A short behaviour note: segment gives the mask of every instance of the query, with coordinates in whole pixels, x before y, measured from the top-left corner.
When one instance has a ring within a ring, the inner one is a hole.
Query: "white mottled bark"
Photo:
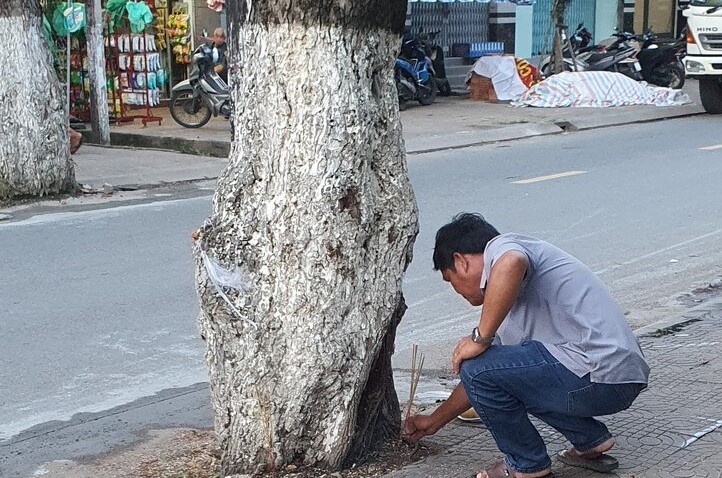
[[[106,145],[110,145],[109,115],[106,82],[102,9],[100,0],[86,0],[86,33],[91,102],[91,139],[93,143]]]
[[[360,31],[340,26],[305,27],[297,24],[246,24],[232,31],[231,50],[239,52],[240,73],[234,73],[235,135],[227,169],[219,180],[212,213],[195,244],[198,291],[201,303],[200,330],[205,341],[217,430],[223,448],[223,473],[256,473],[296,461],[333,468],[347,466],[399,431],[399,406],[391,378],[390,358],[396,326],[405,308],[401,290],[403,273],[409,261],[417,229],[417,209],[407,174],[392,68],[401,37],[384,29]],[[236,277],[209,277],[210,272],[236,272]]]
[[[64,99],[43,34],[39,7],[36,0],[4,0],[0,7],[0,45],[4,46],[0,59],[0,144],[0,199],[24,195],[40,196],[71,189],[75,185],[73,164],[69,152],[69,139],[64,107]]]

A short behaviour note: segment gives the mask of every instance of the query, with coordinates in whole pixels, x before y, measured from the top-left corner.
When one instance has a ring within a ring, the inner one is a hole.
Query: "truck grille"
[[[703,47],[706,50],[722,50],[722,34],[700,34],[699,37]]]

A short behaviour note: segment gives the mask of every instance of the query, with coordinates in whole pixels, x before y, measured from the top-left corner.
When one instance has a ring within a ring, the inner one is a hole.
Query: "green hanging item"
[[[74,33],[85,27],[85,5],[81,3],[73,3],[68,7],[63,10],[65,25],[68,32]]]
[[[115,29],[115,26],[119,24],[126,11],[126,5],[128,2],[128,0],[108,0],[106,4],[105,9],[109,16],[109,23],[108,25],[109,33],[113,33]]]
[[[86,23],[85,16],[85,4],[77,2],[71,3],[69,7],[66,2],[58,4],[53,12],[52,25],[54,31],[57,36],[63,37],[70,33],[74,33],[84,29]]]
[[[63,14],[63,8],[60,6],[58,6],[53,13],[52,25],[56,35],[59,37],[65,37],[68,33],[68,31],[65,22],[65,18]]]
[[[130,0],[126,5],[126,9],[128,13],[128,18],[130,22],[131,30],[134,33],[141,33],[145,30],[146,26],[153,22],[153,15],[148,5],[143,1],[134,2]]]

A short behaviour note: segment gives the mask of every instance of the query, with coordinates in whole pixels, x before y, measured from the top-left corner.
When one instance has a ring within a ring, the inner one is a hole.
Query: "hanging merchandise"
[[[128,18],[130,23],[131,31],[134,33],[140,33],[144,31],[148,25],[150,25],[153,21],[153,15],[149,7],[143,0],[139,1],[129,1],[126,5],[126,9],[128,13]]]
[[[126,11],[126,5],[128,2],[128,0],[108,0],[105,6],[105,9],[108,15],[108,32],[112,34],[115,30],[116,25],[119,25]]]
[[[168,26],[163,21],[163,19],[159,17],[157,20],[158,25],[156,33],[156,43],[159,50],[165,50],[167,46],[166,40],[167,36],[166,30]]]
[[[167,27],[167,31],[170,42],[172,46],[172,50],[175,55],[176,62],[182,64],[187,64],[191,63],[190,52],[191,47],[190,43],[189,22],[189,16],[184,13],[174,13],[168,16]]]
[[[64,24],[66,30],[70,33],[74,33],[85,27],[85,5],[80,3],[72,3],[71,5],[63,10]]]
[[[118,0],[109,0],[106,9],[112,4],[113,12],[108,15],[108,30],[112,31],[110,23],[114,21],[113,32],[106,39],[107,52],[106,57],[110,66],[113,86],[112,98],[117,123],[131,122],[138,118],[145,124],[152,122],[161,123],[162,118],[152,114],[151,107],[160,106],[161,92],[158,77],[163,68],[163,59],[159,50],[157,31],[163,25],[153,26],[156,15],[160,21],[165,15],[163,11],[157,12],[154,0],[142,1],[129,0],[121,4]],[[124,10],[118,10],[122,4]]]

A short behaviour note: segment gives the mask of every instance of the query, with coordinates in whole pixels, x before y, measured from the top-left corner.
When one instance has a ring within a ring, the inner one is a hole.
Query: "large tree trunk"
[[[101,0],[86,0],[86,30],[91,100],[90,104],[91,110],[91,141],[96,144],[110,145],[109,117],[108,102],[106,82],[104,45],[103,40],[103,24]]]
[[[44,195],[71,189],[75,185],[73,165],[69,153],[69,140],[64,105],[64,99],[43,34],[41,12],[38,0],[1,0],[0,5],[0,44],[4,46],[0,57],[0,150],[0,199],[23,195]]]
[[[200,330],[206,343],[216,427],[223,449],[223,473],[256,473],[296,461],[335,469],[361,460],[368,452],[398,434],[400,422],[399,404],[393,385],[390,359],[397,325],[405,309],[401,287],[417,230],[417,209],[407,175],[395,84],[391,75],[405,19],[406,0],[308,1],[272,0],[229,2],[232,71],[235,134],[228,165],[218,184],[212,213],[195,244],[198,291],[201,303]]]

